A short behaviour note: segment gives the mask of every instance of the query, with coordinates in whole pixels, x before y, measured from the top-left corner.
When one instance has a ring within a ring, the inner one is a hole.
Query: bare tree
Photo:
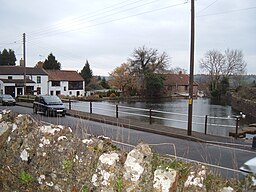
[[[243,54],[241,50],[233,50],[227,49],[225,52],[225,67],[223,69],[223,75],[227,76],[225,77],[230,77],[232,75],[240,75],[245,74],[247,65],[243,58]]]
[[[148,90],[146,90],[147,78],[145,78],[147,74],[161,73],[165,71],[169,62],[169,59],[166,53],[164,52],[161,54],[159,54],[157,49],[147,48],[144,46],[137,49],[135,49],[132,55],[132,58],[128,58],[128,62],[130,63],[131,75],[133,75],[136,77],[138,85],[139,85],[138,91],[139,91],[141,95],[145,95]]]
[[[130,66],[133,73],[143,74],[148,71],[153,72],[161,72],[166,69],[167,66],[169,61],[167,54],[164,52],[161,54],[159,54],[157,49],[147,48],[144,46],[137,49],[135,49],[132,55],[133,58],[129,58],[128,61],[130,62]]]
[[[222,79],[224,78],[228,80],[231,75],[240,75],[245,73],[246,63],[243,58],[243,54],[241,50],[233,50],[227,49],[223,55],[220,51],[212,49],[206,52],[205,56],[199,61],[200,63],[200,67],[201,69],[209,74],[211,78],[211,89],[214,90],[218,90],[220,84]]]
[[[183,74],[187,74],[187,70],[179,67],[174,67],[176,68],[172,68],[169,72],[170,73],[177,74],[181,74],[179,73]]]
[[[223,54],[220,51],[216,50],[213,49],[206,52],[205,57],[199,61],[200,63],[200,68],[204,71],[208,73],[210,75],[212,88],[216,88],[217,89],[218,84],[222,74],[223,68],[225,64],[225,58]]]

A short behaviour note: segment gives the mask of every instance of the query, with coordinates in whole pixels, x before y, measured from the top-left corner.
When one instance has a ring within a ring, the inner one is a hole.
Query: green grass
[[[33,178],[30,174],[23,170],[19,173],[19,178],[21,182],[26,184],[27,183],[28,183],[33,180]]]

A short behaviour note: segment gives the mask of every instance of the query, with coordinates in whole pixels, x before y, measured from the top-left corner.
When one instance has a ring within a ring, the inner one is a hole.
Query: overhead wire
[[[79,19],[84,17],[86,16],[90,16],[90,18],[94,16],[95,16],[106,13],[119,8],[130,5],[143,1],[146,1],[144,0],[135,0],[137,1],[131,0],[125,0],[127,1],[123,1],[101,9],[99,9],[88,14],[77,17],[72,19],[71,21],[74,21],[79,22]],[[36,34],[40,34],[40,33],[49,31],[56,30],[56,27],[64,26],[65,29],[66,24],[60,23],[59,24],[51,25],[41,28],[40,29],[35,31],[29,32],[25,35],[30,36],[36,36]],[[3,45],[3,46],[8,45],[13,43],[15,41],[7,42],[2,42],[1,41],[0,46]],[[61,27],[60,29],[57,30],[61,30]],[[103,10],[107,10],[108,11],[106,11]],[[83,19],[84,20],[87,18]],[[22,42],[21,40],[20,42]],[[17,43],[17,40],[16,41]]]
[[[238,9],[225,11],[224,12],[214,13],[207,14],[203,15],[199,15],[196,17],[201,17],[212,16],[217,15],[226,14],[234,12],[244,11],[254,9],[256,8],[256,6],[254,7],[250,7]]]
[[[80,56],[75,57],[71,56],[67,56],[67,54],[58,54],[58,58],[60,59],[61,58],[65,58],[70,60],[74,62],[79,62],[77,61],[81,62],[82,59],[79,59],[82,57]],[[39,43],[37,43],[33,41],[27,40],[27,43],[31,44],[38,47],[39,48],[48,52],[48,54],[53,53],[53,50],[51,50],[48,48],[44,47]],[[60,51],[65,53],[65,50],[64,50],[60,48],[58,48]],[[42,55],[40,56],[40,53],[38,56],[41,57]],[[72,55],[74,55],[73,52]]]
[[[0,51],[1,53],[3,49],[8,49],[6,50],[12,49],[10,50],[14,51],[15,55],[18,56],[22,55],[21,51],[22,47],[22,41],[15,41],[11,43],[4,43],[0,44]]]
[[[134,2],[130,3],[121,6],[115,7],[118,5],[122,5],[120,4],[126,3],[132,0],[127,0],[120,3],[115,4],[111,6],[106,7],[95,11],[88,14],[82,15],[81,16],[70,19],[70,22],[81,22],[79,21],[87,19],[93,17],[94,17],[98,15],[103,15],[101,14],[107,13],[113,10],[129,5],[134,4],[145,0],[138,0]],[[30,34],[34,35],[45,31],[50,30],[53,28],[62,27],[67,25],[60,22],[54,25],[52,25],[42,28],[42,30],[39,30],[30,32]],[[108,10],[103,12],[101,11],[105,10],[108,9]],[[109,9],[110,8],[112,9]]]
[[[106,21],[102,21],[102,18],[105,19],[109,17],[141,7],[154,2],[157,0],[152,1],[142,4],[137,4],[136,6],[130,7],[128,6],[131,5],[136,5],[134,4],[139,3],[144,0],[136,0],[138,1],[134,1],[127,3],[127,1],[123,1],[120,3],[118,3],[113,6],[106,7],[97,11],[93,12],[90,14],[84,15],[71,19],[71,21],[74,21],[74,24],[68,26],[77,26],[79,27],[75,29],[71,29],[63,31],[64,28],[65,30],[65,24],[61,23],[54,25],[49,26],[36,31],[32,31],[31,33],[27,33],[29,41],[26,42],[31,43],[33,44],[35,40],[52,36],[57,35],[62,33],[66,33],[74,31],[78,31],[83,29],[87,29],[98,26],[125,19],[141,15],[158,11],[181,5],[188,3],[188,1],[186,1],[182,3],[176,4],[154,9],[133,14],[129,14],[129,15],[117,18],[111,18]],[[196,16],[198,17],[202,17],[222,14],[226,14],[232,12],[244,11],[246,10],[255,9],[256,7],[247,7],[249,8],[245,8],[239,9],[226,11],[224,12],[201,15]],[[198,13],[200,13],[204,11],[216,3],[219,0],[215,0],[207,6],[199,11]],[[88,26],[84,27],[81,25],[84,23],[92,22],[93,21],[99,21],[98,23],[92,24]],[[11,43],[0,43],[0,47],[2,45],[12,45],[16,43],[17,42],[22,43],[21,39],[20,41],[15,41]],[[121,10],[119,9],[123,7],[127,9]],[[103,15],[106,13],[111,13],[107,15]],[[114,13],[113,10],[118,10]],[[88,18],[92,18],[89,21]],[[60,27],[57,30],[56,27]]]
[[[45,34],[47,38],[49,34],[50,36],[59,34],[64,33],[75,31],[78,31],[82,29],[88,29],[97,26],[113,22],[126,19],[129,18],[141,15],[158,11],[174,7],[186,4],[188,2],[183,2],[185,3],[181,3],[170,5],[163,7],[155,9],[149,10],[150,11],[145,11],[138,13],[136,13],[131,15],[120,17],[121,18],[112,19],[94,24],[85,27],[81,27],[74,29],[72,29],[64,31],[63,30],[59,32],[57,31],[50,32],[43,34],[37,36],[39,37],[31,37],[32,39],[35,38],[41,38],[45,36]],[[129,10],[136,8],[138,8],[138,6],[132,8],[126,9],[126,11]],[[147,3],[145,3],[147,4],[151,3],[155,1],[157,0],[152,1]],[[118,14],[116,13],[114,13],[110,16]],[[142,5],[139,6],[139,7],[146,5],[144,4]],[[103,18],[105,18],[111,15],[108,15]],[[120,12],[121,11],[117,12],[120,13]]]
[[[100,25],[101,25],[124,19],[137,16],[139,15],[143,15],[144,14],[149,13],[166,9],[177,6],[186,4],[188,2],[183,3],[175,4],[163,7],[156,9],[151,10],[138,13],[131,15],[126,16],[115,19],[113,19],[99,23],[91,25],[92,26],[87,26],[86,29]],[[38,36],[37,38],[33,37],[28,39],[27,42],[35,45],[42,48],[43,47],[33,42],[37,39],[42,38],[42,36]],[[134,9],[139,7],[144,6],[147,4],[149,4],[155,2],[156,0],[152,1],[151,1],[138,6],[126,9],[127,10],[129,10]],[[64,31],[56,33],[50,33],[53,35],[63,33],[79,30],[77,29],[73,29],[75,30]],[[74,58],[71,60],[75,60],[74,59],[81,62],[81,59],[76,58],[72,57]],[[121,11],[119,11],[111,14],[109,15],[115,15]],[[69,59],[71,58],[66,56],[66,55],[62,57],[65,57]],[[44,48],[43,49],[47,50],[48,49]],[[49,37],[49,35],[45,36],[48,37]],[[104,19],[106,17],[105,15]],[[83,27],[80,28],[83,29]],[[140,1],[135,1],[138,2]],[[46,35],[45,33],[44,35]],[[81,57],[80,55],[79,57]],[[49,49],[48,50],[49,52]]]
[[[152,0],[154,1],[147,2],[140,5],[136,5],[135,7],[131,7],[126,9],[122,9],[117,11],[113,13],[111,13],[107,15],[102,15],[103,13],[98,14],[95,16],[98,16],[99,14],[100,17],[93,18],[89,20],[88,19],[88,18],[85,18],[79,21],[79,24],[78,22],[74,23],[68,25],[68,28],[78,26],[76,27],[82,26],[82,24],[88,23],[96,21],[103,19],[105,19],[111,16],[118,15],[116,14],[122,13],[139,8],[152,3],[157,1],[159,0]],[[64,27],[54,29],[54,30],[43,32],[42,32],[36,35],[41,36],[39,35],[43,36],[52,33],[56,32],[57,33],[58,31],[63,32],[63,29],[64,31],[66,26],[67,28],[67,25],[62,26]],[[79,30],[83,28],[84,27],[80,27],[78,30]],[[74,31],[78,29],[73,29],[75,30],[72,30],[70,31]],[[140,2],[141,0],[137,1],[135,2]],[[107,12],[109,12],[108,10]],[[106,13],[105,11],[104,13]],[[90,18],[92,17],[88,17]],[[69,32],[68,30],[67,32]]]
[[[197,14],[198,14],[204,11],[210,7],[218,1],[219,0],[216,0],[214,1],[204,8],[198,11]]]
[[[5,42],[0,43],[0,47],[10,46],[11,45],[22,44],[22,40],[17,40],[8,42],[3,43]]]

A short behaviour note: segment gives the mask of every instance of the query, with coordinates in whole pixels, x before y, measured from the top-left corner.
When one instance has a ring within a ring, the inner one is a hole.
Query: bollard
[[[150,107],[149,112],[149,123],[152,124],[152,109]]]
[[[205,136],[207,133],[207,127],[208,115],[206,115],[205,118]]]
[[[256,136],[254,136],[253,139],[252,145],[252,149],[256,150]]]
[[[90,100],[90,114],[92,114],[92,102]]]
[[[236,128],[235,139],[237,139],[238,135],[239,121],[240,120],[238,116],[236,118]]]
[[[118,118],[118,105],[116,105],[116,118]]]
[[[69,97],[69,110],[71,110],[71,101]]]

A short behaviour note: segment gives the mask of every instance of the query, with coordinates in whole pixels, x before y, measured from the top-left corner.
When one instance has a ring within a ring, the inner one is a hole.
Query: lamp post
[[[243,119],[247,116],[241,112],[240,113],[240,114],[235,116],[236,120],[236,128],[235,139],[237,139],[238,134],[239,122],[241,118]]]

